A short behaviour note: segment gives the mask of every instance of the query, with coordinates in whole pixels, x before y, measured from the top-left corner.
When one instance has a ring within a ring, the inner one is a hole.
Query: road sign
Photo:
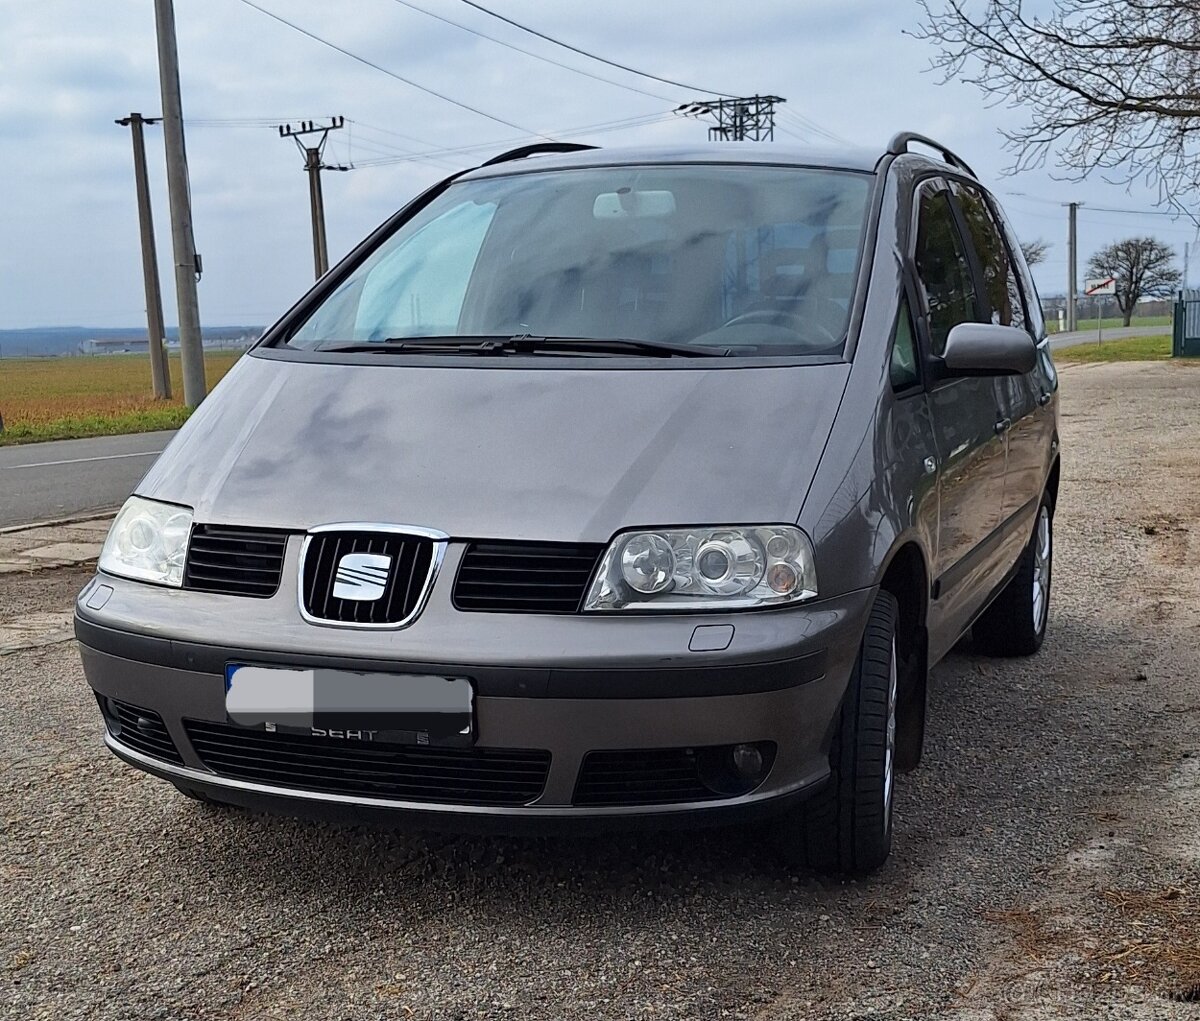
[[[1112,295],[1116,293],[1115,281],[1115,277],[1109,277],[1107,278],[1094,278],[1085,280],[1085,288],[1084,293],[1089,296],[1106,295]]]

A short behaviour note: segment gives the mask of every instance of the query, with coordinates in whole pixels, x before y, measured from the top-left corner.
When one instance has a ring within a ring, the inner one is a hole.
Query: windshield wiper
[[[444,337],[392,338],[376,341],[350,343],[318,348],[321,352],[354,353],[448,353],[479,354],[506,353],[497,349],[510,338],[503,336],[446,336]]]
[[[621,339],[516,335],[509,336],[394,338],[373,342],[338,345],[319,349],[326,352],[410,354],[439,353],[493,355],[551,353],[648,356],[655,357],[722,357],[731,353],[728,348],[637,340]]]
[[[729,348],[651,341],[613,338],[549,337],[524,335],[511,338],[506,346],[519,353],[538,351],[558,351],[586,353],[593,352],[618,355],[625,354],[661,357],[723,357],[730,353]]]

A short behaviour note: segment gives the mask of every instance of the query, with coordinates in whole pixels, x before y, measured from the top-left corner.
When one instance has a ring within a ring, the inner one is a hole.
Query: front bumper
[[[511,829],[529,823],[592,819],[610,822],[717,822],[785,807],[828,777],[828,747],[873,593],[867,589],[793,609],[738,614],[602,617],[462,613],[434,595],[418,622],[404,631],[372,633],[309,625],[296,615],[294,589],[263,600],[166,589],[100,575],[81,593],[75,618],[85,673],[95,693],[157,716],[174,754],[122,740],[111,725],[105,741],[125,761],[218,800],[360,818],[400,811],[442,826],[491,822]],[[474,684],[478,752],[535,749],[549,760],[539,790],[519,804],[470,803],[471,798],[390,796],[385,789],[349,792],[289,777],[281,766],[294,749],[283,749],[271,772],[245,773],[213,759],[196,728],[226,725],[224,665],[249,662],[471,677]],[[739,795],[695,794],[694,784],[677,801],[660,791],[647,800],[644,790],[624,803],[581,803],[580,788],[595,753],[628,752],[631,763],[663,754],[746,742],[774,744],[774,759],[758,787]],[[730,627],[735,634],[725,650],[690,651],[697,627]],[[89,608],[100,585],[112,588],[101,608]]]

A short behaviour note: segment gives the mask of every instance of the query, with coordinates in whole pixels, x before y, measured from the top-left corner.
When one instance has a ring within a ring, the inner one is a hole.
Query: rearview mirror
[[[669,190],[653,190],[635,191],[626,187],[615,192],[603,193],[597,196],[593,205],[593,217],[599,219],[658,218],[672,216],[676,210],[675,195]]]
[[[1035,367],[1037,357],[1036,348],[1032,338],[1025,330],[1016,327],[977,323],[962,323],[952,328],[948,335],[942,359],[947,375],[958,376],[1024,375]]]

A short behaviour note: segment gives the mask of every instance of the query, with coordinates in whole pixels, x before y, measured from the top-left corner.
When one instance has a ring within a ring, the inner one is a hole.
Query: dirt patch
[[[93,567],[71,567],[7,574],[0,576],[0,621],[16,620],[28,614],[58,610],[72,607],[76,596],[95,572]]]

